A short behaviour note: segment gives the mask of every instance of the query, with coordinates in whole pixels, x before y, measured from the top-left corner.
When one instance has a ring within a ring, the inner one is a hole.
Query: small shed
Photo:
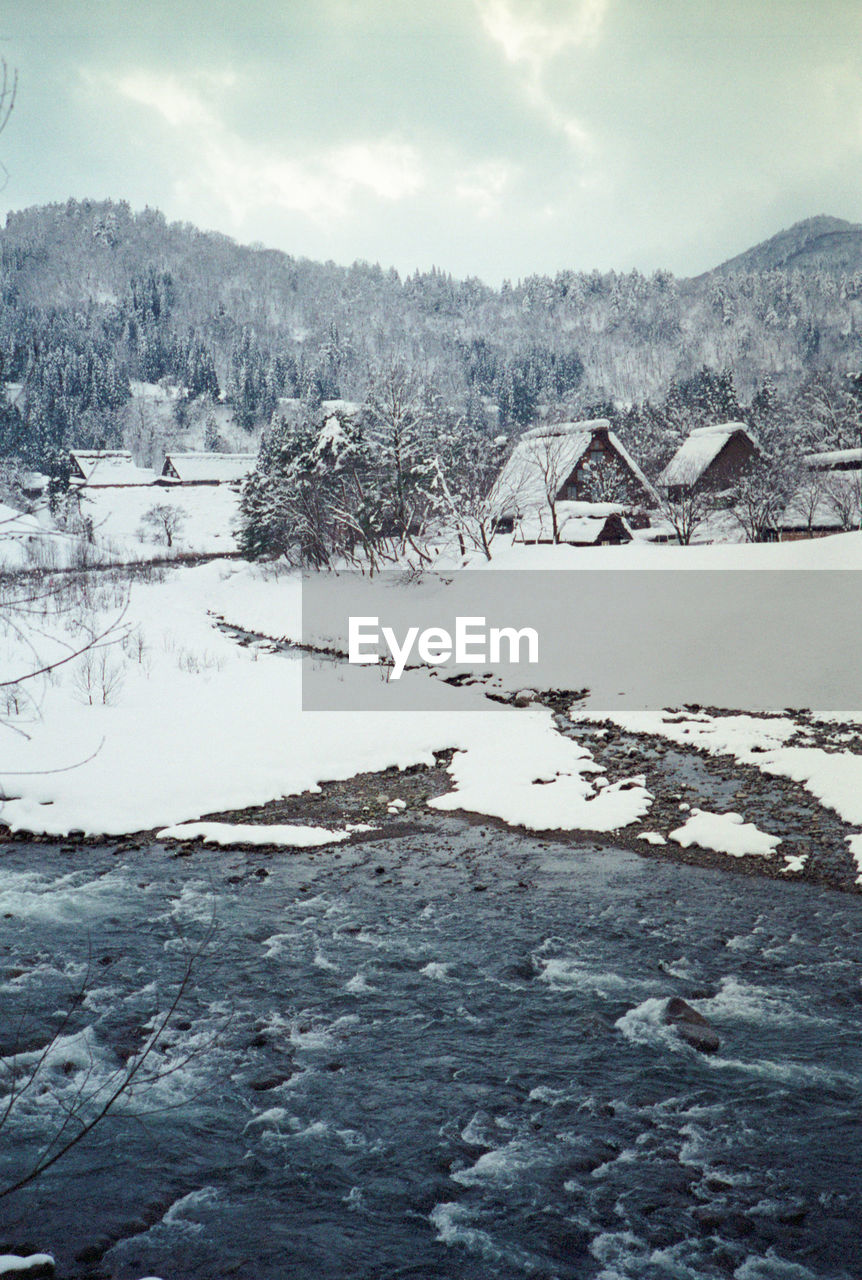
[[[615,504],[574,502],[563,501],[556,506],[557,544],[583,547],[605,545],[623,545],[632,541],[632,531],[624,516],[622,508]],[[553,519],[550,508],[533,510],[519,520],[514,531],[514,541],[529,545],[554,543]]]
[[[44,497],[48,489],[49,479],[47,475],[37,471],[24,471],[21,476],[21,491],[25,498],[31,501],[39,501]]]
[[[731,422],[695,428],[689,435],[671,459],[658,479],[658,487],[672,499],[678,498],[685,492],[694,489],[707,489],[718,491],[728,488],[736,481],[750,462],[760,454],[760,446],[743,422]]]
[[[70,454],[70,483],[79,488],[120,488],[149,486],[155,483],[157,477],[154,471],[134,464],[131,452],[119,450],[73,450]]]
[[[186,453],[167,453],[159,482],[163,484],[198,485],[230,484],[244,481],[256,465],[257,457],[255,453],[184,452]]]

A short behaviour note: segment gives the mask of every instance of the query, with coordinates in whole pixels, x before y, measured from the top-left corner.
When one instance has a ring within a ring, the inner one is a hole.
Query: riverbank
[[[139,842],[166,832],[189,848],[195,832],[235,843],[261,843],[260,827],[284,827],[272,843],[343,842],[407,821],[422,822],[433,812],[459,812],[518,831],[544,832],[576,848],[593,841],[631,848],[651,857],[857,891],[862,870],[862,735],[858,718],[815,718],[806,713],[753,714],[689,707],[674,712],[601,714],[575,694],[518,693],[480,683],[444,681],[419,670],[404,677],[434,690],[436,709],[351,712],[349,696],[339,711],[306,713],[302,704],[301,583],[294,574],[223,561],[121,581],[98,573],[61,580],[56,593],[37,603],[39,659],[50,671],[8,691],[0,754],[0,818],[11,838]],[[9,667],[32,668],[34,656],[13,626],[5,637]],[[376,668],[330,664],[334,681],[380,685]],[[80,627],[101,639],[96,649],[75,652]],[[201,824],[222,823],[219,833]]]
[[[558,729],[585,743],[612,783],[635,774],[644,778],[651,797],[650,813],[632,827],[610,832],[555,828],[534,832],[486,815],[456,810],[467,822],[526,837],[531,834],[571,849],[624,848],[644,858],[718,870],[736,875],[798,880],[849,893],[861,893],[858,865],[850,850],[849,828],[832,809],[819,804],[801,784],[763,774],[757,767],[710,755],[701,748],[672,744],[646,734],[626,733],[610,722],[573,724],[567,715],[557,715]],[[436,752],[433,766],[418,765],[359,773],[348,778],[322,782],[318,788],[258,805],[202,813],[199,823],[223,827],[220,842],[238,850],[255,848],[262,854],[293,851],[283,839],[266,840],[267,828],[291,827],[344,834],[337,843],[368,844],[423,830],[436,831],[439,820],[430,803],[451,793],[453,750]],[[772,833],[780,842],[771,854],[732,855],[694,843],[685,846],[666,834],[683,827],[692,809],[726,812],[733,806],[743,807],[746,818],[760,830]],[[116,843],[118,855],[141,848],[158,839],[158,827],[121,836]],[[201,837],[179,836],[167,842],[182,857],[210,850]],[[53,844],[66,849],[103,845],[104,836],[55,836]],[[0,840],[45,843],[44,835],[0,829]],[[831,733],[840,736],[840,726],[831,726]],[[254,828],[254,839],[249,841],[247,828]]]

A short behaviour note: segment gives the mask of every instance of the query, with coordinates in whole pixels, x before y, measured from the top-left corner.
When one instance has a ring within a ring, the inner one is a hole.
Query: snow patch
[[[745,823],[742,816],[736,813],[719,814],[704,810],[693,809],[689,818],[683,826],[671,832],[669,838],[685,848],[695,844],[708,849],[735,857],[750,856],[769,857],[781,842],[780,838],[761,831],[753,823]]]

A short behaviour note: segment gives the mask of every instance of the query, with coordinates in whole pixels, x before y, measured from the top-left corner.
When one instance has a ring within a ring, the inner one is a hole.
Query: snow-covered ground
[[[58,659],[69,659],[45,679],[7,690],[0,711],[1,819],[13,828],[61,835],[73,831],[114,834],[194,823],[207,814],[256,805],[362,772],[433,763],[435,752],[454,747],[451,791],[431,802],[440,810],[465,808],[535,829],[618,830],[648,820],[651,798],[634,760],[631,775],[610,782],[586,746],[557,732],[549,711],[541,706],[491,708],[479,688],[456,688],[409,671],[401,682],[409,695],[412,680],[435,685],[435,711],[302,712],[299,660],[261,646],[242,646],[215,625],[214,617],[276,638],[301,634],[301,588],[298,576],[222,560],[198,567],[173,569],[127,587],[108,574],[95,574],[59,612],[53,601],[39,617],[28,615],[26,637],[11,619],[0,639],[5,680]],[[793,716],[621,711],[617,719],[626,729],[729,755],[768,774],[795,780],[850,824],[862,826],[862,755],[816,743],[806,725]],[[597,568],[666,566],[771,568],[862,567],[862,534],[809,543],[761,547],[502,548],[490,567]],[[771,852],[741,815],[715,814],[709,847],[733,854]],[[350,680],[380,680],[376,669],[350,669]],[[91,636],[103,636],[89,654],[73,656]],[[693,832],[694,814],[680,831],[663,833],[672,840]],[[345,679],[344,668],[332,667],[333,680]],[[587,705],[574,716],[597,715]]]
[[[769,856],[781,842],[779,838],[760,831],[753,823],[745,823],[741,815],[734,813],[719,814],[696,808],[681,827],[671,832],[669,838],[685,848],[696,845],[735,857],[748,856]]]
[[[360,771],[433,763],[435,750],[458,747],[453,782],[465,795],[438,799],[439,807],[470,807],[536,828],[563,826],[609,831],[638,819],[649,803],[643,785],[603,788],[589,752],[557,734],[545,708],[487,710],[480,693],[438,684],[440,710],[426,713],[302,713],[299,660],[240,646],[213,626],[210,610],[240,616],[247,592],[251,626],[268,597],[288,616],[298,616],[300,584],[296,576],[261,576],[251,568],[217,560],[203,567],[171,570],[163,581],[135,582],[125,602],[117,585],[101,584],[88,626],[97,635],[114,619],[117,629],[92,653],[65,663],[39,690],[39,706],[8,710],[0,738],[0,776],[6,797],[0,816],[10,827],[54,834],[72,832],[117,834],[193,821],[206,813],[248,806],[315,788],[321,780],[347,778]],[[67,656],[80,644],[79,601],[71,612],[40,626],[39,658],[42,663]],[[8,630],[4,640],[7,668],[14,674],[30,666],[33,654]],[[374,672],[351,671],[357,678],[376,679]]]
[[[164,538],[157,540],[153,530],[143,523],[145,514],[155,506],[165,506],[176,513],[178,526],[173,538],[173,552],[178,553],[222,554],[236,550],[235,531],[237,525],[239,493],[228,484],[188,486],[156,486],[121,489],[93,489],[82,493],[81,512],[92,520],[97,543],[105,544],[114,554],[110,558],[122,561],[151,558],[169,555]]]
[[[239,502],[239,491],[228,484],[191,486],[150,485],[80,490],[80,510],[62,524],[52,518],[45,504],[40,504],[30,515],[0,504],[0,570],[11,571],[146,562],[192,555],[221,555],[235,553]],[[175,525],[170,548],[160,525],[145,522],[145,516],[155,507],[164,507],[175,513]],[[84,525],[89,521],[93,530],[88,536]]]

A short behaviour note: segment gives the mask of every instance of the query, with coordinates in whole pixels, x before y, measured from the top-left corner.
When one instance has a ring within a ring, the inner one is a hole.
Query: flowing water
[[[60,1030],[33,1085],[0,1127],[0,1180],[7,1186],[53,1137],[67,1114],[132,1061],[159,1013],[168,1009],[192,949],[216,925],[144,1076],[93,1134],[28,1188],[0,1200],[0,1249],[52,1251],[61,1277],[424,1280],[535,1277],[776,1280],[862,1277],[862,1185],[859,1143],[862,993],[857,935],[862,903],[852,895],[641,859],[625,851],[576,849],[448,819],[429,818],[424,828],[340,848],[277,854],[203,850],[184,858],[156,844],[134,852],[12,843],[0,854],[0,1054],[36,1054]],[[662,1023],[664,1000],[675,993],[693,1001],[722,1036],[718,1054],[700,1057]]]

